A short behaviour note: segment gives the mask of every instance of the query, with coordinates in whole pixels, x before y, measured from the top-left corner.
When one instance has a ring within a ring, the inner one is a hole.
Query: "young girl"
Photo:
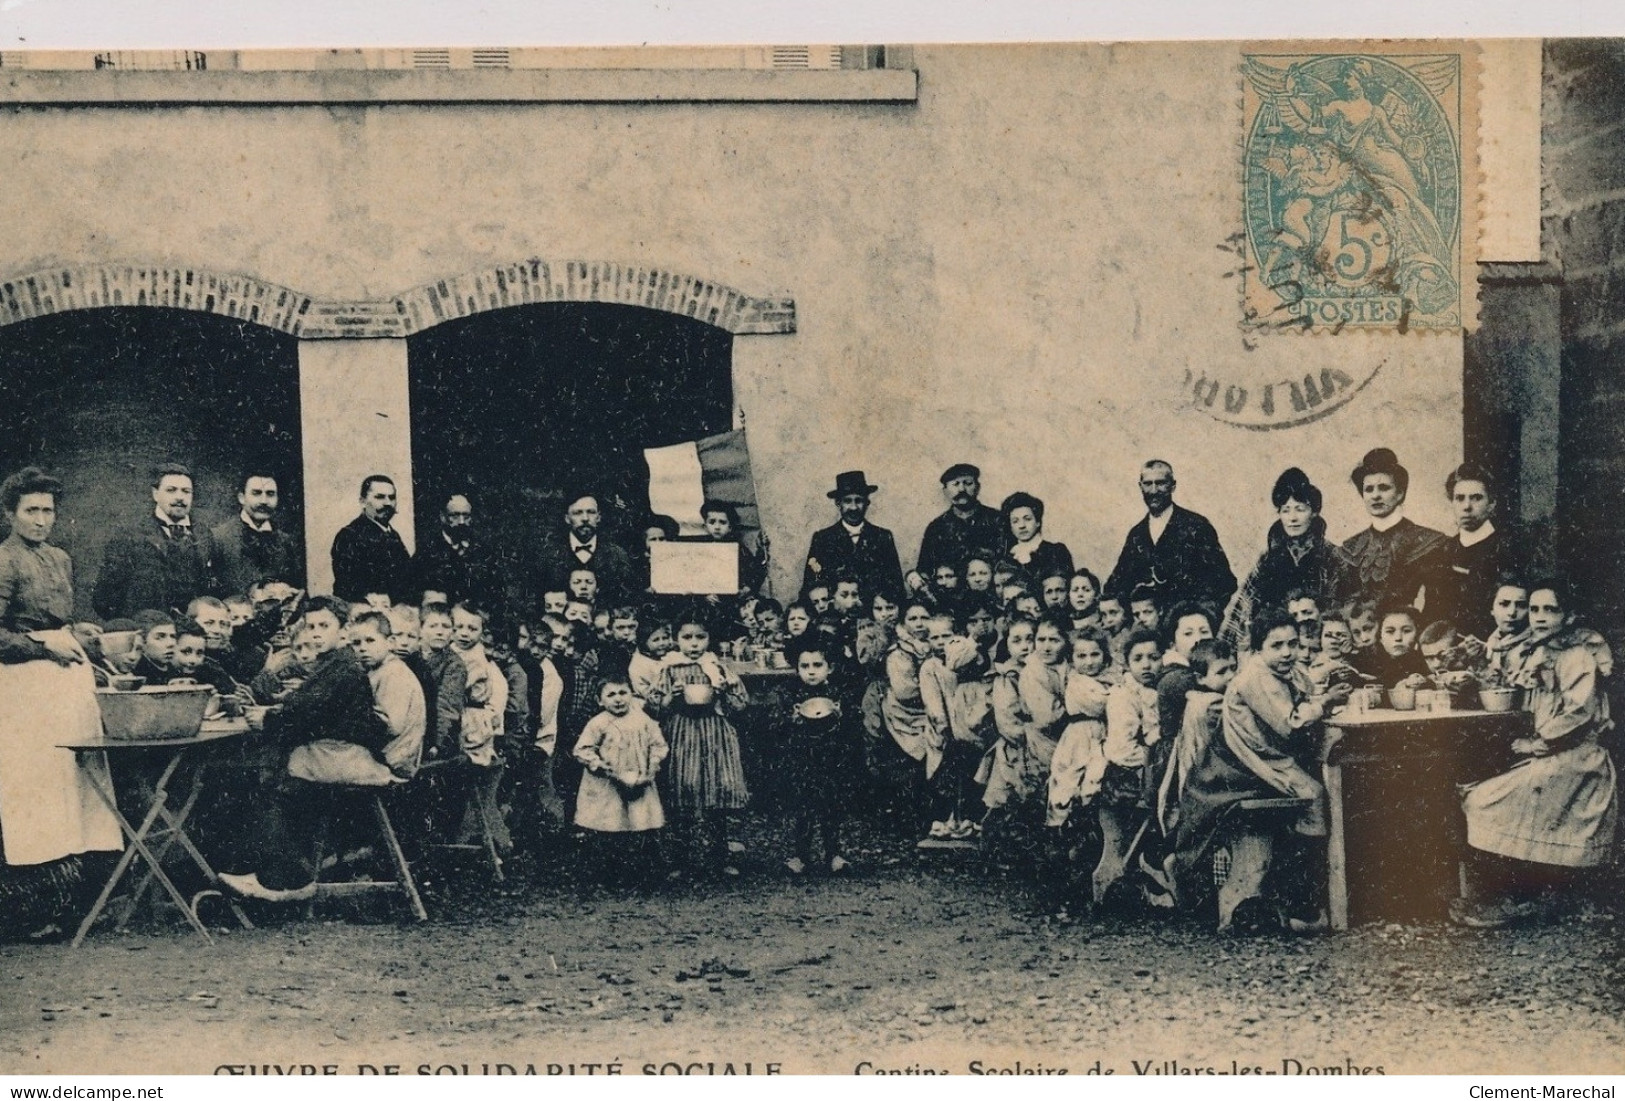
[[[1053,611],[1038,620],[1034,633],[1034,649],[1023,668],[1019,682],[1022,702],[1031,718],[1028,726],[1027,788],[1034,793],[1045,792],[1054,754],[1066,722],[1064,661],[1066,656],[1067,623],[1062,613]]]
[[[985,597],[994,593],[994,573],[992,565],[984,559],[972,558],[966,561],[964,572],[964,585],[967,592]]]
[[[670,750],[669,788],[673,812],[690,831],[690,857],[702,839],[698,837],[713,820],[717,827],[709,840],[712,857],[725,876],[740,874],[730,860],[729,820],[748,804],[749,794],[744,775],[737,731],[725,715],[742,711],[749,702],[744,684],[710,651],[711,633],[705,615],[692,611],[676,619],[676,650],[663,658],[661,672],[646,701],[646,709],[661,720]]]
[[[1067,602],[1074,632],[1087,630],[1100,626],[1099,604],[1101,587],[1098,579],[1088,568],[1077,568],[1069,580],[1067,592]],[[1110,658],[1108,638],[1108,659]]]
[[[784,621],[785,625],[786,647],[790,646],[810,629],[813,623],[814,615],[811,607],[804,603],[796,602],[786,608]]]
[[[637,633],[635,651],[629,659],[627,673],[629,685],[639,702],[646,700],[660,676],[662,661],[675,647],[670,625],[651,616],[640,617]]]
[[[1555,915],[1559,891],[1572,885],[1578,869],[1604,866],[1611,858],[1617,823],[1616,773],[1600,737],[1613,728],[1603,681],[1612,672],[1612,656],[1599,634],[1575,625],[1575,600],[1568,587],[1551,581],[1531,585],[1528,601],[1529,637],[1534,647],[1513,680],[1528,692],[1526,707],[1534,716],[1534,737],[1515,740],[1510,748],[1523,758],[1508,771],[1467,788],[1463,802],[1472,857],[1469,897],[1451,906],[1453,919],[1483,929]]]
[[[1044,612],[1067,609],[1068,604],[1071,575],[1053,572],[1047,574],[1040,579],[1039,590]]]
[[[1111,643],[1111,663],[1114,670],[1121,670],[1124,666],[1123,645],[1128,634],[1127,613],[1122,600],[1116,596],[1102,595],[1097,606],[1101,629],[1105,632]]]
[[[602,679],[597,690],[601,710],[585,725],[573,753],[584,769],[574,819],[576,826],[600,835],[641,834],[662,829],[666,820],[654,780],[669,751],[659,725],[638,706],[626,677],[613,674]],[[601,851],[597,855],[600,875],[629,874],[648,863],[646,852]]]
[[[941,764],[942,749],[925,708],[920,685],[920,665],[933,654],[929,641],[929,624],[934,610],[921,601],[912,601],[905,610],[901,627],[885,662],[886,690],[880,706],[885,728],[898,750],[922,768],[912,769],[907,792],[895,792],[918,812],[924,782],[929,781]]]
[[[985,753],[975,779],[984,786],[983,801],[988,810],[983,823],[987,828],[1008,818],[1015,808],[1032,794],[1027,781],[1033,770],[1027,761],[1027,742],[1031,716],[1022,702],[1019,683],[1022,670],[1033,651],[1036,621],[1020,616],[1009,623],[1004,641],[1006,660],[995,665],[991,693],[991,704],[997,736]]]
[[[1072,636],[1069,668],[1066,675],[1064,695],[1067,724],[1056,750],[1050,771],[1046,825],[1059,828],[1070,822],[1074,808],[1087,806],[1098,792],[1105,769],[1106,706],[1110,689],[1102,679],[1109,665],[1110,643],[1098,627]]]

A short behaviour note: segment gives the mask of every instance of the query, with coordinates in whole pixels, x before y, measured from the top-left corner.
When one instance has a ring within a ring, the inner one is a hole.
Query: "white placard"
[[[738,546],[732,543],[664,541],[651,544],[651,588],[655,593],[671,595],[724,595],[737,593],[739,589]]]

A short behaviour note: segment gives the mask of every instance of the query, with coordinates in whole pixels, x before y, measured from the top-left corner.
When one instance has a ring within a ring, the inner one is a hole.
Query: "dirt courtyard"
[[[119,934],[104,922],[83,947],[19,945],[0,947],[0,1072],[322,1073],[589,1073],[1038,1072],[1096,1073],[1497,1072],[1625,1072],[1625,1028],[1614,992],[1614,916],[1594,906],[1550,928],[1480,932],[1439,925],[1370,925],[1326,938],[1230,940],[1187,922],[1047,919],[1035,909],[1028,881],[965,854],[919,854],[901,841],[864,843],[847,877],[793,879],[779,864],[783,840],[758,826],[739,881],[683,884],[652,894],[578,886],[550,869],[521,870],[497,889],[474,868],[426,878],[432,922],[402,925],[394,902],[326,903],[316,922],[259,908],[257,931],[222,931],[210,950],[171,916]]]

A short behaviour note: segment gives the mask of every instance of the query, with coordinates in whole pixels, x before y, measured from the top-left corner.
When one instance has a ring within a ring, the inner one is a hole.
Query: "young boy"
[[[785,645],[785,634],[784,611],[779,602],[771,598],[762,598],[756,602],[755,611],[756,626],[752,639],[752,646],[759,650],[774,651],[782,651]]]
[[[451,608],[443,603],[431,602],[419,611],[421,642],[417,653],[406,655],[403,660],[417,678],[424,695],[427,720],[423,757],[427,760],[444,760],[453,758],[458,751],[467,684],[467,667],[450,648],[454,628]]]
[[[1344,607],[1344,614],[1349,624],[1352,636],[1352,649],[1346,658],[1358,669],[1376,647],[1378,631],[1377,608],[1374,602],[1367,600],[1355,600]]]
[[[815,620],[823,618],[830,612],[832,605],[832,593],[829,586],[819,583],[809,589],[806,595],[806,602],[810,607]]]
[[[222,700],[230,699],[236,701],[235,706],[242,706],[244,701],[238,686],[224,669],[208,655],[205,629],[194,620],[183,620],[175,626],[175,645],[169,684],[194,683],[211,687]]]
[[[387,615],[393,633],[391,637],[392,648],[396,655],[404,660],[410,655],[418,653],[421,648],[421,613],[419,608],[403,604],[394,604]]]
[[[427,726],[427,711],[424,692],[417,678],[396,653],[393,644],[393,629],[388,615],[368,609],[353,617],[348,627],[350,643],[368,676],[375,708],[389,729],[391,737],[381,750],[381,756],[391,775],[390,780],[398,782],[411,778],[419,769]]]
[[[1150,749],[1161,739],[1156,686],[1163,651],[1156,633],[1137,626],[1125,642],[1127,676],[1107,693],[1105,755],[1107,767],[1101,790],[1100,815],[1103,851],[1093,876],[1093,898],[1097,905],[1104,901],[1108,892],[1124,873],[1127,854],[1140,820],[1150,809],[1155,790],[1148,776]]]
[[[566,590],[552,590],[543,593],[543,613],[547,615],[562,617],[565,611],[570,595]]]
[[[237,595],[226,598],[224,602],[228,610],[231,626],[233,630],[247,625],[254,617],[254,610],[252,602],[245,595]]]
[[[849,702],[841,701],[832,683],[836,659],[832,648],[816,633],[810,633],[790,650],[798,681],[781,703],[777,726],[783,733],[782,748],[794,812],[793,835],[794,853],[785,866],[798,876],[816,863],[836,875],[850,866],[841,852],[840,825],[861,781],[864,746],[861,719]],[[813,837],[815,828],[822,837],[822,854],[814,850]]]
[[[599,584],[596,572],[588,567],[583,566],[571,569],[567,581],[567,589],[570,599],[583,602],[589,605],[596,605],[599,589]]]
[[[1169,767],[1158,789],[1157,806],[1159,821],[1166,836],[1173,837],[1180,817],[1179,806],[1186,782],[1196,764],[1205,754],[1212,738],[1220,735],[1221,705],[1224,692],[1236,675],[1238,664],[1235,652],[1229,643],[1210,638],[1195,644],[1189,656],[1190,667],[1197,684],[1187,692],[1185,716],[1170,757]]]
[[[175,673],[173,665],[177,642],[175,623],[167,614],[154,610],[146,610],[138,613],[134,618],[141,632],[141,655],[131,671],[133,675],[144,677],[148,686],[167,684]]]
[[[1345,615],[1337,608],[1323,614],[1319,627],[1320,648],[1318,656],[1307,668],[1308,675],[1317,692],[1324,692],[1331,684],[1341,682],[1356,683],[1360,676],[1347,661],[1353,646],[1352,630]]]
[[[1484,665],[1484,646],[1476,639],[1462,634],[1453,623],[1441,620],[1428,625],[1419,637],[1418,648],[1425,662],[1430,676],[1437,687],[1456,693],[1475,687],[1478,682],[1474,671]]]
[[[1284,605],[1286,610],[1296,623],[1319,622],[1322,614],[1318,599],[1313,593],[1300,589],[1293,589],[1287,593]]]

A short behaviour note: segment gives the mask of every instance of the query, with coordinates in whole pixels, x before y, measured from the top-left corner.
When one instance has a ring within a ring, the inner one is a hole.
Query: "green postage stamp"
[[[1251,328],[1331,332],[1347,330],[1431,331],[1470,329],[1476,314],[1476,208],[1478,198],[1476,60],[1472,44],[1382,43],[1299,45],[1244,52],[1244,324]]]

